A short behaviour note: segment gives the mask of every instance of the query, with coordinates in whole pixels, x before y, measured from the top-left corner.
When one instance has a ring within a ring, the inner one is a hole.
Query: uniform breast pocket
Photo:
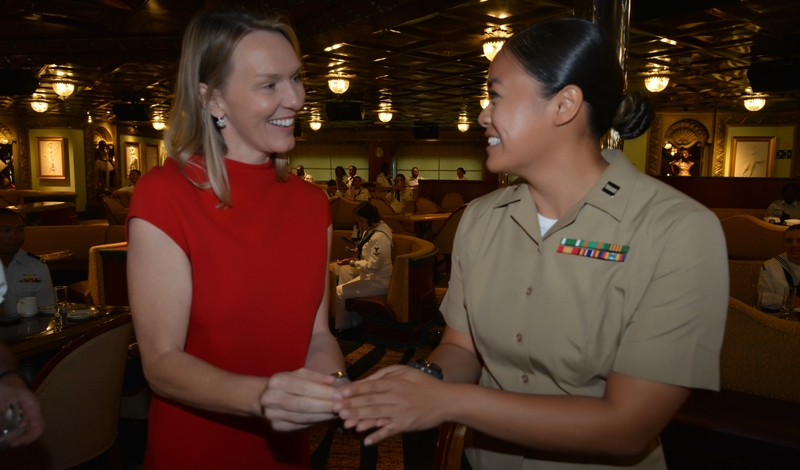
[[[33,296],[37,292],[38,292],[41,287],[41,283],[37,282],[21,282],[16,289],[19,297]]]

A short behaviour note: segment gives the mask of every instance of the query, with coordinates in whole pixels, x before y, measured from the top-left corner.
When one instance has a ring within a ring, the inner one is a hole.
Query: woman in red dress
[[[296,39],[289,26],[244,12],[202,12],[192,19],[184,38],[176,93],[165,142],[170,159],[141,179],[130,209],[128,270],[132,315],[148,382],[155,393],[150,412],[145,468],[311,468],[306,434],[297,431],[334,417],[331,410],[336,373],[345,367],[341,352],[327,325],[327,266],[331,229],[327,200],[319,190],[286,173],[286,161],[274,157],[294,148],[294,119],[305,99]]]

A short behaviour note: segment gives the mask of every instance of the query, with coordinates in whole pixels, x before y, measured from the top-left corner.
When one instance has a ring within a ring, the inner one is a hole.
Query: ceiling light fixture
[[[165,127],[165,123],[162,116],[154,116],[153,118],[152,125],[155,130],[163,130]]]
[[[343,94],[348,90],[350,83],[347,76],[341,73],[337,73],[332,75],[331,75],[328,81],[328,84],[331,91],[337,94]]]
[[[391,101],[384,101],[379,104],[380,108],[378,114],[379,120],[384,123],[388,123],[392,120],[393,116],[391,109]]]
[[[34,94],[32,103],[31,101],[31,106],[33,110],[39,113],[45,113],[49,107],[48,103],[44,101],[44,96]]]
[[[758,97],[752,97],[744,100],[744,105],[747,110],[755,112],[760,110],[766,105],[766,100],[762,98]]]
[[[507,38],[511,36],[512,30],[504,25],[498,27],[486,28],[484,38],[482,44],[483,54],[488,60],[492,61],[502,48]]]
[[[505,39],[501,38],[492,38],[484,41],[482,45],[483,49],[483,54],[488,60],[492,61],[499,52],[505,43]]]
[[[74,84],[68,82],[62,81],[57,81],[52,84],[53,89],[62,99],[66,99],[68,97],[73,93],[75,88]]]
[[[311,121],[309,124],[311,129],[315,131],[319,130],[321,127],[321,122],[319,121]]]
[[[487,97],[485,97],[480,100],[480,105],[482,109],[486,109],[490,103],[490,99]]]
[[[651,92],[655,93],[663,91],[669,83],[669,77],[665,75],[654,75],[645,78],[644,81],[646,88]]]
[[[468,118],[465,111],[462,111],[460,115],[459,115],[457,127],[459,131],[463,132],[462,133],[466,132],[469,128],[469,123]]]

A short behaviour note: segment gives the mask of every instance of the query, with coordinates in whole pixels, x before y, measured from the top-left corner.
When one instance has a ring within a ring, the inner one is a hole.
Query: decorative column
[[[626,63],[628,38],[630,18],[630,6],[631,0],[575,0],[575,17],[585,19],[600,26],[601,30],[612,40],[623,72],[624,84],[623,93],[627,88],[627,67]],[[618,149],[622,147],[622,140],[613,128],[601,140],[601,149]]]

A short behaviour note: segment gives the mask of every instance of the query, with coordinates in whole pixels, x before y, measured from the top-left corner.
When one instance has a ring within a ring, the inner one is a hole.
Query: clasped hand
[[[336,414],[332,411],[335,389],[335,377],[306,369],[302,368],[294,371],[278,373],[270,377],[260,399],[263,415],[268,421],[271,427],[277,431],[293,431],[307,428],[317,423],[331,420],[336,418]]]
[[[448,397],[447,389],[449,385],[418,370],[404,365],[396,365],[382,369],[366,379],[335,389],[333,410],[343,420],[345,429],[355,428],[358,432],[378,428],[364,439],[365,445],[372,445],[399,433],[432,428],[444,421],[443,415]]]

